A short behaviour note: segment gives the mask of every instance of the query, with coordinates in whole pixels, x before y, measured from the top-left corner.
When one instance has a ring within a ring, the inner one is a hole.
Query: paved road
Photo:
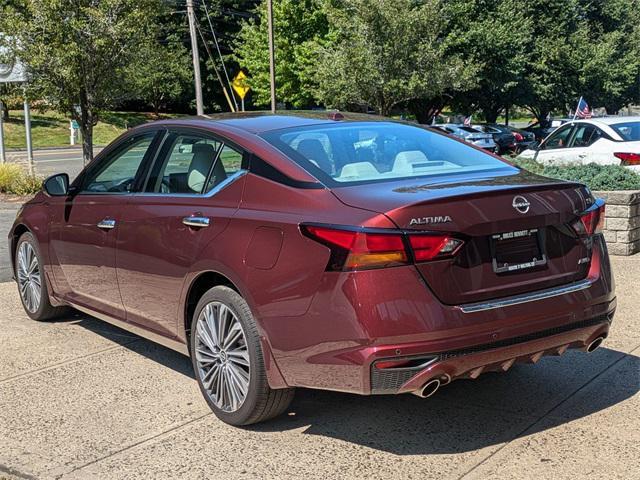
[[[8,281],[11,277],[10,257],[9,255],[7,238],[9,230],[14,220],[20,204],[4,203],[0,203],[0,282]]]
[[[34,157],[35,173],[44,177],[57,173],[67,172],[72,179],[82,170],[83,166],[82,153],[80,148],[69,148],[67,149],[56,149],[34,150]],[[7,154],[7,161],[27,165],[27,158],[26,151],[9,151]],[[94,154],[97,154],[102,148],[94,148]]]
[[[209,411],[196,386],[188,359],[87,316],[72,316],[53,323],[33,323],[23,314],[13,283],[0,285],[0,475],[19,478],[104,479],[210,478],[215,479],[289,478],[293,479],[384,478],[495,479],[548,478],[637,478],[640,471],[640,324],[638,320],[640,256],[613,259],[619,295],[618,314],[607,346],[590,355],[573,351],[562,356],[545,358],[537,365],[517,366],[505,374],[485,374],[475,381],[460,381],[441,389],[435,397],[423,400],[411,395],[366,397],[300,389],[288,414],[273,422],[240,430],[222,424]]]

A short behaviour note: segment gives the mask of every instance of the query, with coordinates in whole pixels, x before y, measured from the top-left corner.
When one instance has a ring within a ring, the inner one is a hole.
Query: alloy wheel
[[[229,307],[219,302],[209,302],[202,310],[198,317],[196,327],[195,356],[197,369],[197,373],[206,393],[217,408],[228,413],[234,412],[241,408],[247,396],[250,378],[250,359],[244,330],[237,316]]]
[[[17,259],[17,274],[20,293],[24,304],[27,310],[32,313],[36,312],[40,306],[41,299],[42,283],[41,273],[39,263],[33,246],[28,242],[23,242],[19,247]]]

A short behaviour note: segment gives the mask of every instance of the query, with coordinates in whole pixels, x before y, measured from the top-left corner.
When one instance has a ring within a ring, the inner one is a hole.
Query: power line
[[[230,89],[233,101],[236,111],[238,110],[238,105],[232,88],[231,83],[226,67],[224,60],[222,56],[216,34],[212,24],[207,6],[206,0],[203,0],[202,3],[204,7],[208,22],[214,39],[214,43],[216,47],[222,66],[224,74]]]

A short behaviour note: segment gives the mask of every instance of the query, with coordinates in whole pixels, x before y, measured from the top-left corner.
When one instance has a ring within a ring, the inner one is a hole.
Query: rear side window
[[[576,130],[571,143],[570,147],[587,147],[591,145],[595,142],[602,137],[601,131],[593,125],[587,124],[579,124],[575,127]]]
[[[297,127],[267,132],[261,136],[326,184],[334,186],[415,177],[427,177],[504,169],[507,171],[514,168],[496,158],[449,137],[420,127],[390,122],[354,122],[315,126]]]
[[[611,128],[616,131],[624,141],[640,141],[640,122],[628,122],[626,123],[611,124]]]
[[[242,169],[243,159],[243,154],[220,141],[208,137],[191,134],[180,134],[173,132],[168,135],[163,145],[161,153],[150,173],[144,191],[152,193],[177,194],[202,194],[210,191],[229,177]]]

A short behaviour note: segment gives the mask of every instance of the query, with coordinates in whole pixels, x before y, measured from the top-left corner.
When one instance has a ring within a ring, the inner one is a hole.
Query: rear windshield
[[[267,132],[261,136],[326,184],[331,185],[350,184],[403,178],[436,176],[500,170],[511,173],[516,169],[492,156],[442,134],[419,127],[389,122],[353,123],[298,127]]]
[[[622,123],[612,124],[611,127],[613,129],[619,134],[624,141],[640,141],[640,122],[628,122],[626,123]]]

